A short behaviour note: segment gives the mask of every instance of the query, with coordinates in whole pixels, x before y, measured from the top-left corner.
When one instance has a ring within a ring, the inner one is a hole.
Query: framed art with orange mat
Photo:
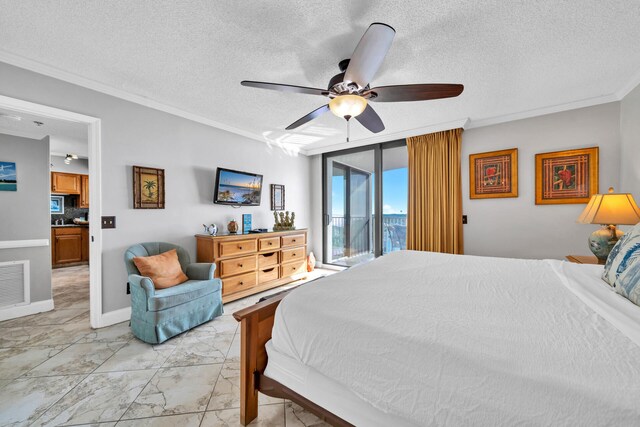
[[[535,162],[536,166],[536,204],[584,204],[588,203],[592,195],[598,193],[599,188],[599,147],[592,147],[583,149],[569,150],[536,154]]]
[[[518,150],[516,148],[504,150],[473,154],[469,155],[470,167],[470,199],[477,199],[518,197]]]

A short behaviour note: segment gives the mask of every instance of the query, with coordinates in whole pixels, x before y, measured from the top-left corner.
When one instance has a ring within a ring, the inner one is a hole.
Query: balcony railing
[[[373,229],[372,225],[375,221],[375,215],[370,217],[350,217],[350,233],[349,242],[347,242],[347,230],[346,223],[347,219],[343,216],[334,216],[331,218],[332,240],[332,260],[347,257],[347,258],[373,252]],[[383,215],[383,228],[382,245],[383,253],[406,249],[406,215]]]

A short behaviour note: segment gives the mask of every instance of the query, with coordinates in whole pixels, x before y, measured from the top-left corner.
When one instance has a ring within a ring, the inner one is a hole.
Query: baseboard
[[[346,269],[346,267],[328,264],[319,264],[321,265],[316,265],[317,268],[322,268],[322,269],[338,271],[342,271]]]
[[[0,321],[2,321],[35,314],[43,312],[50,311],[54,309],[54,303],[52,299],[40,301],[24,305],[16,306],[0,309]]]
[[[130,320],[131,316],[131,307],[127,307],[122,309],[116,310],[102,314],[99,323],[98,328],[102,328],[126,321]]]

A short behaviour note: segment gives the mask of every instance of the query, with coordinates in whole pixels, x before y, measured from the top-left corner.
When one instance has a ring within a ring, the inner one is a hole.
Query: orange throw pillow
[[[156,289],[162,289],[171,287],[183,283],[189,279],[184,273],[179,262],[176,248],[158,255],[145,257],[134,257],[133,261],[136,266],[142,275],[150,278],[153,282]]]

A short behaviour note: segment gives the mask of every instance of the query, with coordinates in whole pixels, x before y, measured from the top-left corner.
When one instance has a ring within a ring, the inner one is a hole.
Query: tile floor
[[[149,345],[136,339],[131,333],[127,322],[93,331],[89,325],[89,275],[87,266],[53,269],[53,296],[56,309],[46,313],[0,322],[0,426],[66,426],[70,425],[115,426],[239,426],[239,326],[230,314],[241,308],[254,304],[261,296],[282,290],[277,289],[225,305],[225,315],[159,345]],[[260,395],[259,418],[250,425],[258,426],[320,426],[325,424],[292,402]],[[329,270],[318,270],[313,277],[333,273]]]

